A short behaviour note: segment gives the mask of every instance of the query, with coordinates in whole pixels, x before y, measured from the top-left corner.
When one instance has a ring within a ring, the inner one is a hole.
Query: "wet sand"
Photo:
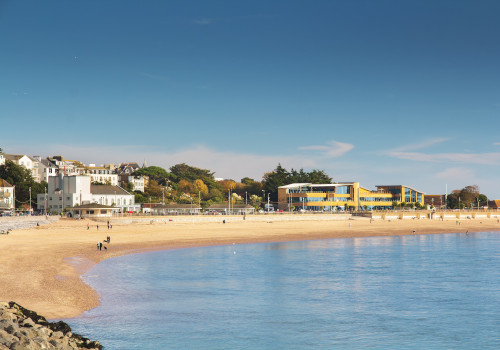
[[[185,222],[162,220],[155,222],[148,221],[133,223],[128,220],[111,218],[112,229],[108,229],[105,221],[62,219],[53,224],[13,231],[8,235],[0,235],[0,301],[14,301],[51,319],[74,317],[98,305],[100,296],[79,277],[102,260],[122,255],[150,251],[191,247],[262,242],[276,242],[333,238],[360,237],[467,232],[500,231],[500,224],[497,219],[462,219],[459,226],[456,220],[407,219],[403,220],[370,220],[363,217],[352,220],[325,220],[325,217],[304,216],[298,221],[279,221],[271,216],[262,216],[243,221],[241,217],[220,217],[219,222]],[[112,243],[106,244],[107,250],[97,251],[97,241],[102,242],[109,234]],[[221,223],[224,218],[227,224]]]

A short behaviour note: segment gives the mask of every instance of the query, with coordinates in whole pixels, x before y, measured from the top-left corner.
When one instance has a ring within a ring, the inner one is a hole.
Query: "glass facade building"
[[[294,210],[301,209],[313,211],[326,211],[365,210],[377,210],[392,209],[395,203],[399,205],[400,202],[418,204],[424,205],[424,194],[410,187],[401,185],[381,186],[375,186],[378,188],[372,191],[362,187],[356,182],[349,182],[347,183],[319,184],[303,183],[297,183],[279,187],[278,190],[278,208],[282,210]]]

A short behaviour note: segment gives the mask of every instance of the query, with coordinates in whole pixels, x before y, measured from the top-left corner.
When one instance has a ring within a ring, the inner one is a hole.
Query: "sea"
[[[84,275],[83,279],[101,294],[101,305],[79,317],[65,320],[75,332],[102,343],[105,349],[141,350],[148,349],[500,349],[500,233],[485,232],[358,238],[347,238],[279,243],[246,244],[173,250],[136,254],[105,260]]]

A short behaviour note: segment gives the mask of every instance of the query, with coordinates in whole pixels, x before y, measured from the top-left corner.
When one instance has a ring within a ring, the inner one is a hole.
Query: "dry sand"
[[[355,220],[316,220],[305,215],[301,221],[277,221],[270,217],[262,217],[262,221],[243,221],[241,217],[225,217],[227,223],[211,222],[182,223],[173,221],[138,223],[112,218],[112,230],[107,230],[106,223],[88,220],[61,219],[57,223],[23,230],[14,230],[8,235],[0,235],[0,300],[14,301],[51,319],[73,317],[98,305],[100,296],[79,277],[102,260],[122,255],[146,251],[240,243],[289,241],[332,238],[401,235],[416,234],[494,231],[500,231],[500,225],[496,219],[476,219],[462,220],[459,226],[455,220],[444,220],[413,219],[385,221],[360,218]],[[97,251],[97,242],[105,239],[108,234],[112,237],[107,250]]]

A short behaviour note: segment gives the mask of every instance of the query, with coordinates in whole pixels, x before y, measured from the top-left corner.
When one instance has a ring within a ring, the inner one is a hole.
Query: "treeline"
[[[264,174],[262,182],[246,177],[238,181],[231,179],[216,181],[212,171],[195,167],[182,163],[170,167],[168,171],[160,167],[152,166],[138,170],[132,175],[144,175],[149,177],[149,182],[144,193],[135,192],[136,202],[141,203],[162,201],[180,203],[200,203],[202,207],[206,207],[214,203],[227,202],[231,192],[231,202],[236,203],[245,203],[258,207],[269,196],[270,202],[277,202],[277,187],[296,182],[331,183],[332,179],[322,170],[316,170],[309,171],[292,169],[288,171],[279,164],[273,171]]]

